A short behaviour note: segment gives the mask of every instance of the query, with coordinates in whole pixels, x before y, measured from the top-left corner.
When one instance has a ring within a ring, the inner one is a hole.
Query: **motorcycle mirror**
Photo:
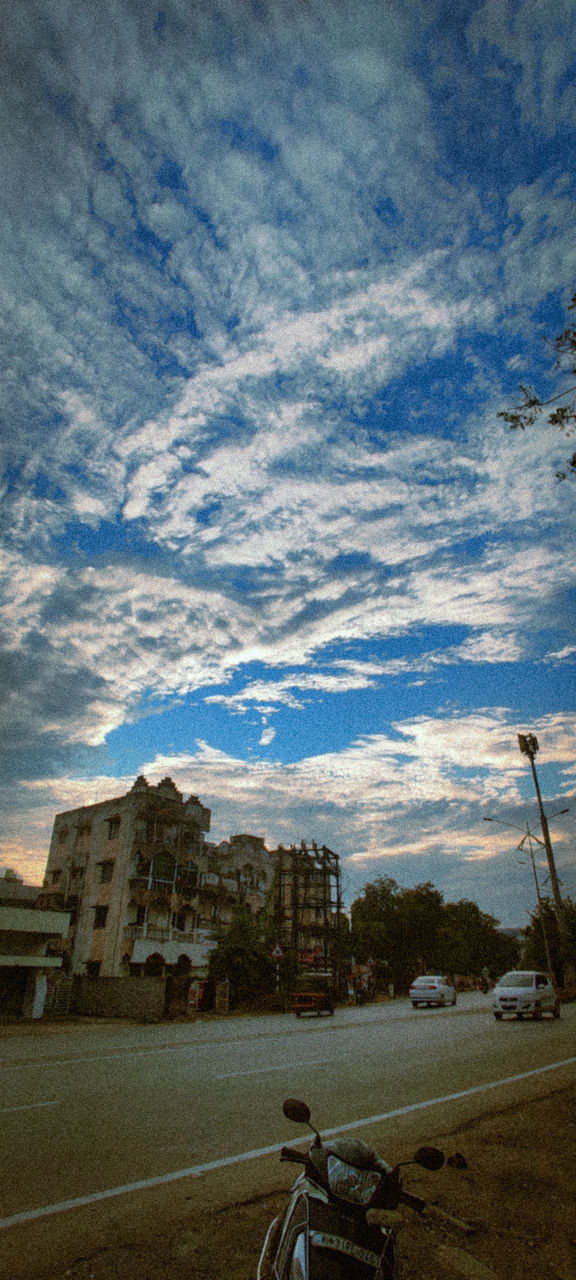
[[[283,1102],[283,1114],[293,1122],[310,1125],[310,1109],[306,1103],[297,1099],[289,1098]]]
[[[440,1169],[444,1164],[444,1155],[442,1151],[435,1147],[423,1146],[418,1148],[413,1157],[414,1161],[426,1169],[434,1171]]]

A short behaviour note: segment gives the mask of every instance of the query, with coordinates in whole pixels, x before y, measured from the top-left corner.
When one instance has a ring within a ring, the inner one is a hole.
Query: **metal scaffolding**
[[[298,966],[336,971],[342,911],[339,856],[324,845],[319,848],[313,840],[309,847],[303,840],[299,847],[279,848],[275,851],[276,869],[275,916],[279,926],[282,944]]]

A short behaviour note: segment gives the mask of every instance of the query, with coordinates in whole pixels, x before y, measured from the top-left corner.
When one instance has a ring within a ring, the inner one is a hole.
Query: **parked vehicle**
[[[457,999],[456,990],[447,977],[442,975],[424,975],[415,979],[409,990],[409,996],[414,1008],[420,1005],[430,1007],[435,1006],[456,1005]]]
[[[305,1102],[290,1098],[283,1103],[283,1110],[288,1119],[308,1126],[314,1135],[306,1152],[283,1146],[280,1159],[303,1165],[303,1171],[294,1183],[285,1211],[273,1221],[268,1231],[258,1266],[257,1280],[397,1280],[399,1263],[395,1211],[402,1202],[423,1213],[426,1201],[403,1190],[399,1164],[391,1167],[368,1145],[356,1139],[341,1138],[324,1141],[310,1119],[310,1110]],[[439,1169],[444,1163],[444,1154],[435,1147],[419,1147],[410,1163],[415,1162],[430,1170]]]
[[[301,976],[291,998],[291,1008],[298,1018],[304,1013],[313,1013],[318,1016],[325,1012],[331,1015],[334,1013],[334,992],[332,974],[327,972]]]
[[[510,971],[503,975],[494,986],[492,1009],[495,1019],[500,1020],[506,1015],[513,1015],[520,1021],[526,1016],[539,1020],[545,1013],[549,1013],[555,1018],[560,1018],[560,1001],[553,984],[545,973],[537,971]]]

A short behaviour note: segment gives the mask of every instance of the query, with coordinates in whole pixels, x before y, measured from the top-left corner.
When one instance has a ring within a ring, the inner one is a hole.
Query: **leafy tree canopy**
[[[564,965],[576,966],[576,905],[569,896],[563,902],[566,933],[564,947],[561,946],[557,917],[553,901],[545,896],[538,907],[531,915],[527,935],[527,945],[525,955],[526,967],[538,968],[546,972],[549,967],[548,961],[557,980],[561,985],[564,979]]]
[[[273,989],[274,968],[269,945],[263,936],[259,923],[252,915],[248,907],[241,905],[234,911],[231,923],[217,932],[218,947],[210,954],[208,978],[215,983],[228,979],[230,983],[230,1007],[247,1006],[260,1003]]]
[[[399,988],[406,987],[417,973],[444,972],[455,974],[479,974],[487,967],[495,976],[517,962],[518,948],[516,943],[498,930],[498,920],[480,911],[476,903],[466,900],[445,904],[442,894],[428,881],[411,889],[401,889],[392,879],[378,879],[365,887],[362,895],[351,907],[352,931],[351,940],[354,957],[363,963],[369,958],[374,962],[377,986],[392,982]]]

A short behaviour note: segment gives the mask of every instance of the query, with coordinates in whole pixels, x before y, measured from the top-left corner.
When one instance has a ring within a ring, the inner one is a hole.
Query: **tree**
[[[403,951],[403,976],[404,982],[419,973],[440,972],[445,968],[445,934],[443,929],[445,914],[443,903],[443,895],[428,881],[411,888],[402,890],[400,905],[400,939]]]
[[[382,988],[390,982],[398,983],[398,974],[394,961],[400,954],[399,900],[401,891],[394,879],[380,877],[373,883],[366,883],[362,897],[356,900],[351,906],[351,950],[357,962],[364,963],[370,958],[374,961],[374,977],[377,988]]]
[[[550,344],[557,354],[554,370],[566,372],[573,380],[563,391],[552,397],[542,400],[531,386],[520,385],[523,398],[520,404],[512,409],[500,411],[497,415],[505,420],[511,430],[531,428],[539,418],[545,417],[549,425],[556,427],[568,438],[572,435],[576,421],[576,338],[576,327],[569,325]],[[576,452],[566,461],[566,469],[557,471],[558,478],[565,479],[568,474],[576,475]],[[576,292],[568,305],[568,311],[576,311]]]
[[[518,962],[519,948],[515,940],[500,932],[496,918],[481,911],[474,901],[460,900],[454,904],[450,903],[445,905],[446,961],[445,966],[450,972],[464,974],[479,974],[486,968],[495,977]]]
[[[263,938],[259,923],[254,918],[246,905],[240,905],[235,910],[230,925],[216,934],[218,946],[210,955],[208,976],[210,982],[217,983],[227,978],[230,983],[230,1004],[232,1008],[260,1003],[274,991],[275,972],[268,945]]]
[[[391,981],[398,989],[406,987],[415,973],[441,965],[439,951],[443,896],[428,882],[411,889],[401,889],[392,878],[378,878],[375,882],[366,884],[362,897],[354,902],[351,909],[352,929],[352,949],[356,959],[364,963],[369,957],[374,961],[374,974],[377,988],[383,989]]]
[[[370,956],[374,961],[377,988],[384,989],[390,981],[399,989],[405,989],[419,972],[479,975],[485,967],[495,976],[516,964],[518,959],[518,944],[499,931],[497,919],[481,911],[476,903],[466,900],[445,904],[442,895],[429,881],[409,889],[401,889],[394,880],[381,878],[365,886],[362,897],[352,903],[352,950],[357,960],[364,961]]]
[[[564,899],[563,905],[566,934],[564,949],[561,947],[556,910],[553,901],[546,896],[531,915],[527,933],[527,942],[524,958],[526,965],[546,971],[548,967],[548,960],[546,952],[545,935],[547,939],[553,973],[561,986],[564,979],[564,962],[571,966],[576,965],[576,905],[569,896]]]

